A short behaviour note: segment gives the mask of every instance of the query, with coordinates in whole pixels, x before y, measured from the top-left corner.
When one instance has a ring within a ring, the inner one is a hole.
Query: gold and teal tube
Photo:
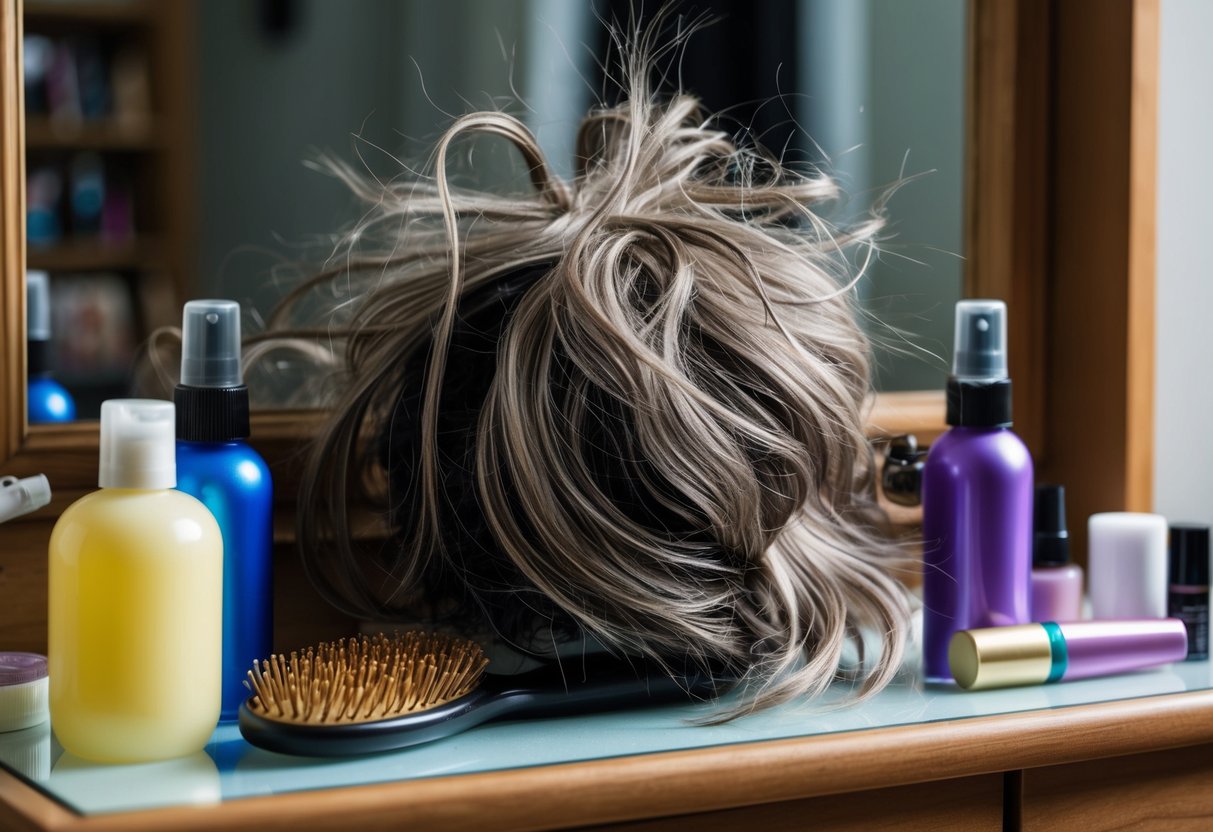
[[[966,690],[1039,684],[1118,673],[1181,660],[1186,656],[1187,640],[1183,623],[1175,619],[1085,621],[1061,623],[1049,622],[959,631],[951,638],[948,655],[950,668],[955,681]]]

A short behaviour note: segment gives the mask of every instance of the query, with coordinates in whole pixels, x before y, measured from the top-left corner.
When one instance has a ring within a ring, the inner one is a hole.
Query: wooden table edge
[[[14,830],[67,830],[112,831],[278,828],[289,817],[289,829],[396,829],[402,823],[429,830],[488,828],[503,830],[549,829],[710,811],[1117,756],[1213,742],[1213,689],[1044,710],[665,752],[527,768],[241,798],[218,806],[180,807],[81,817],[6,772],[0,774],[0,820],[20,824]]]

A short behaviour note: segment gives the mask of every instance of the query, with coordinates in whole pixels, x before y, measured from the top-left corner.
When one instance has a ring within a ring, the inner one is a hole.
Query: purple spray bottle
[[[1026,446],[1011,430],[1011,384],[1007,368],[1005,303],[995,300],[963,300],[957,304],[953,370],[947,385],[947,422],[952,428],[932,445],[923,471],[922,490],[924,555],[923,616],[924,670],[928,682],[952,682],[948,659],[949,641],[957,630],[1024,624],[1030,621],[1030,580],[1032,545],[1033,464]]]

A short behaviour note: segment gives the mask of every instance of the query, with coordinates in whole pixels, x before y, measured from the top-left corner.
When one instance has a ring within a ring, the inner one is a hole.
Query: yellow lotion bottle
[[[49,692],[52,729],[64,748],[78,757],[100,762],[140,762],[183,756],[202,750],[218,722],[221,695],[222,541],[218,524],[202,502],[173,488],[176,482],[174,408],[171,402],[148,400],[113,400],[102,403],[99,490],[77,501],[62,514],[53,531],[49,551]]]

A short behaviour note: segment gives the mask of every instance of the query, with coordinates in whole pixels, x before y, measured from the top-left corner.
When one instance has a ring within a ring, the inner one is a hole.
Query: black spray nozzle
[[[1034,532],[1033,563],[1037,566],[1058,566],[1070,563],[1069,538],[1066,520],[1064,486],[1053,484],[1037,485],[1035,492],[1033,523]]]

